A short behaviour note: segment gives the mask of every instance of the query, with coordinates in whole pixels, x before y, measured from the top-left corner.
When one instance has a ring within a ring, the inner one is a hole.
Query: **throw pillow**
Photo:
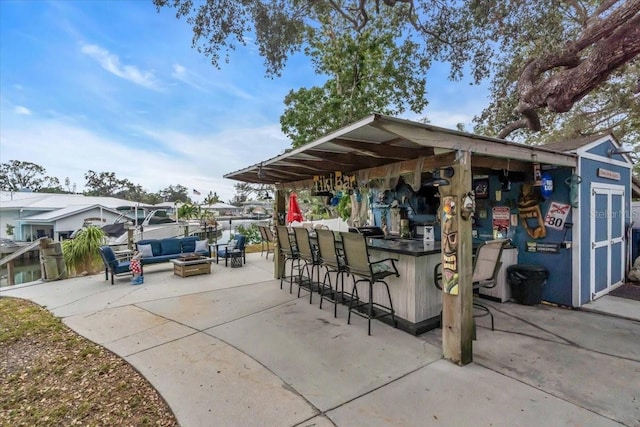
[[[231,239],[227,245],[227,250],[231,251],[236,249],[237,245],[237,241],[234,239]]]
[[[208,241],[206,240],[200,240],[195,242],[195,251],[197,252],[204,251],[208,251]]]
[[[152,248],[150,244],[148,245],[138,245],[138,250],[143,258],[149,257],[153,257]]]

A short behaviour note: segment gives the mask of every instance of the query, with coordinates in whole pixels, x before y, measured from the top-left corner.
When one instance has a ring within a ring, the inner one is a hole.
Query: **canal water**
[[[26,283],[39,280],[41,279],[41,269],[39,259],[37,256],[34,258],[16,260],[14,272],[15,272],[15,283],[18,284]],[[0,270],[0,287],[8,286],[8,274],[6,266],[3,266]]]

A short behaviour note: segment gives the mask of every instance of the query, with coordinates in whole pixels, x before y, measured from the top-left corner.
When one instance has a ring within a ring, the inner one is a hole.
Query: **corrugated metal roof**
[[[561,153],[542,146],[536,147],[499,139],[442,128],[422,123],[374,114],[308,144],[240,170],[226,174],[225,178],[252,183],[275,184],[301,182],[339,170],[346,174],[421,158],[438,159],[439,153],[460,150],[471,151],[473,158],[499,158],[508,161],[535,162],[574,167],[577,163],[575,155]]]
[[[74,205],[100,205],[111,208],[116,208],[120,206],[133,206],[138,205],[138,203],[113,197],[98,197],[73,194],[43,193],[12,193],[20,196],[11,200],[1,200],[0,209],[12,209],[21,208],[27,210],[40,210],[38,211],[59,209]],[[25,194],[30,194],[29,197],[22,196]]]
[[[94,204],[92,205],[74,205],[59,209],[24,217],[20,219],[26,222],[41,221],[53,221],[97,208],[101,208],[105,211],[114,213],[115,214],[121,214],[117,210],[105,207],[98,204]]]

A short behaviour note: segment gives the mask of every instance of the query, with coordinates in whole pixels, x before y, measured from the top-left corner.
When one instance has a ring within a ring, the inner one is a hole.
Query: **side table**
[[[234,249],[229,255],[230,255],[230,263],[231,268],[238,268],[242,267],[242,251],[238,249]]]

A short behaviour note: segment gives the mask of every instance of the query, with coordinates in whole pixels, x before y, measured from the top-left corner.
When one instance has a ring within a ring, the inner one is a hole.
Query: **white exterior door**
[[[624,186],[596,183],[591,183],[591,254],[590,259],[591,271],[590,278],[591,300],[597,299],[622,284],[624,279],[624,259],[625,253],[624,246]]]

